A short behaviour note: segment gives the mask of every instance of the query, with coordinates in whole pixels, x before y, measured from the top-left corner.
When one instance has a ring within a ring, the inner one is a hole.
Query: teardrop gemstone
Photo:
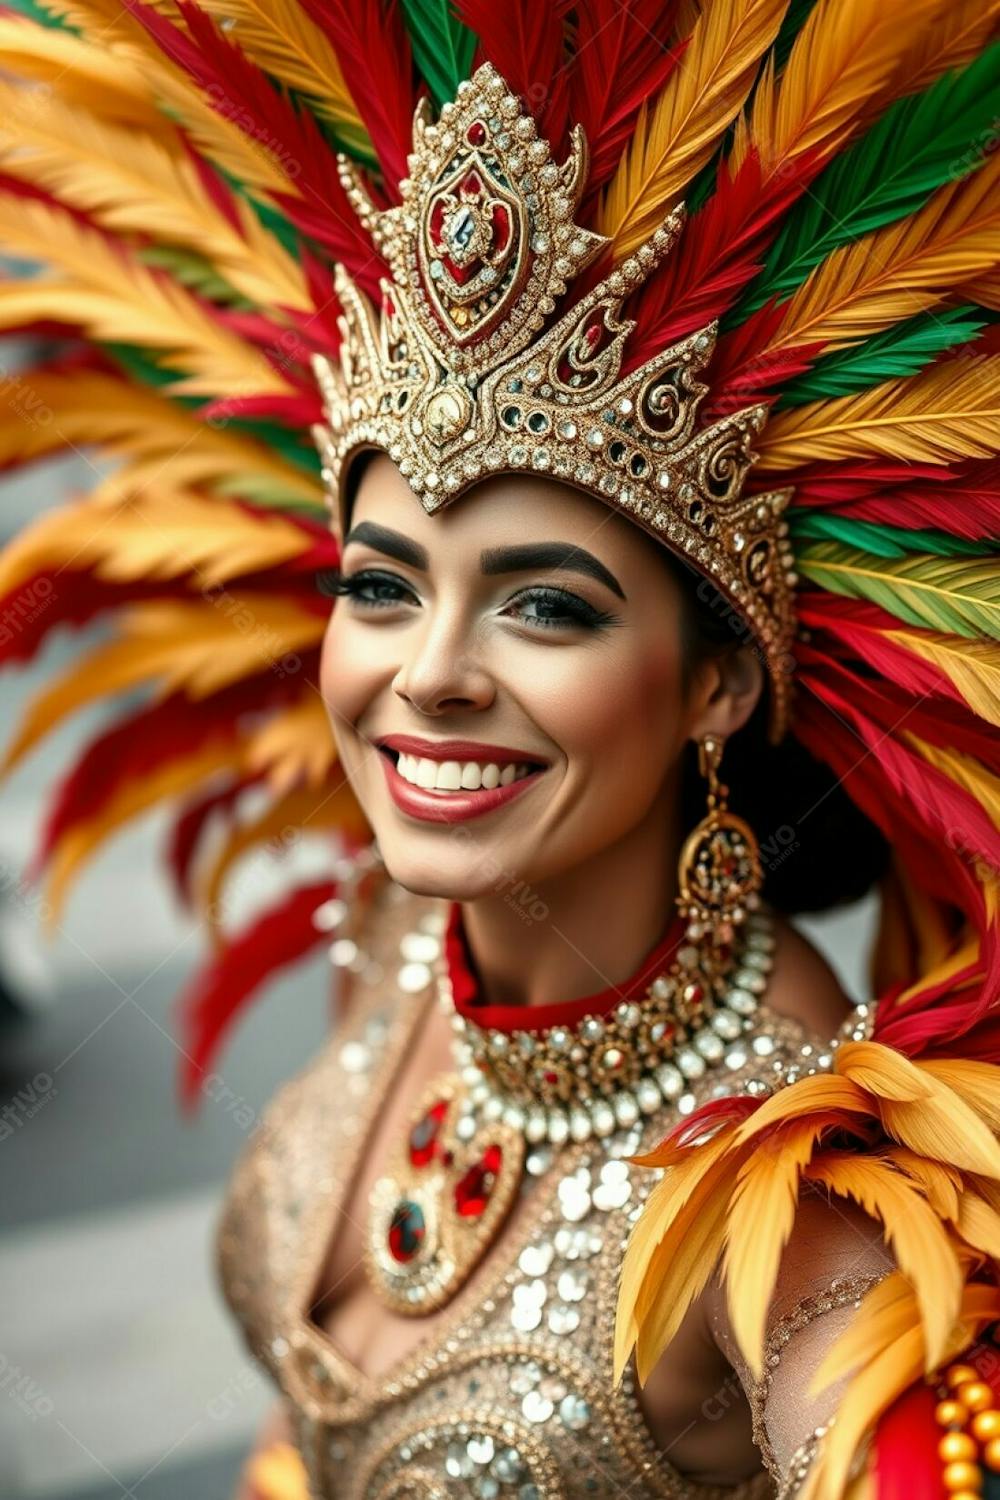
[[[459,1216],[466,1218],[479,1218],[486,1209],[502,1163],[502,1148],[495,1144],[488,1147],[482,1158],[467,1171],[455,1186],[454,1193],[455,1208]]]
[[[403,1199],[395,1206],[388,1232],[388,1245],[391,1256],[399,1263],[404,1264],[412,1260],[418,1253],[425,1237],[426,1225],[423,1211],[419,1204],[410,1199]]]
[[[423,1167],[433,1160],[437,1152],[438,1138],[441,1126],[448,1109],[448,1102],[444,1100],[435,1103],[412,1129],[409,1138],[409,1161],[415,1167]]]

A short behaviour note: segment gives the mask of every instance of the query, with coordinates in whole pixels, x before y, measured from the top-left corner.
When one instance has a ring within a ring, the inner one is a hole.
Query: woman
[[[196,258],[160,257],[198,289],[186,336],[164,356],[192,372],[175,393],[218,396],[200,414],[239,425],[170,459],[194,490],[169,502],[194,555],[168,565],[164,543],[118,539],[117,579],[172,577],[214,612],[220,581],[256,600],[238,650],[173,668],[175,722],[214,690],[226,748],[201,740],[197,775],[229,773],[184,815],[175,850],[184,875],[207,818],[267,772],[278,801],[261,834],[317,817],[356,828],[345,779],[372,835],[323,904],[314,888],[228,950],[197,997],[194,1078],[265,952],[304,950],[306,928],[332,933],[344,1020],[313,1065],[283,1089],[237,1169],[219,1233],[223,1287],[253,1350],[281,1388],[282,1408],[248,1471],[246,1494],[367,1496],[876,1493],[888,1483],[979,1493],[1000,1426],[990,1380],[1000,1218],[992,905],[996,781],[988,546],[997,412],[976,344],[1000,252],[982,122],[996,115],[989,13],[879,9],[728,2],[627,17],[602,4],[524,10],[512,32],[478,4],[405,10],[307,6],[290,24],[235,7],[228,38],[191,5],[170,18],[137,4],[110,26],[121,59],[142,57],[174,157],[154,187],[203,211]],[[308,524],[234,517],[232,536],[206,545],[199,489],[219,477],[246,496],[247,438],[296,454],[264,418],[300,426],[311,410],[310,353],[324,407],[315,428],[335,541]],[[858,895],[881,876],[886,900],[875,1004],[855,1008],[786,915]],[[320,711],[286,653],[317,646],[316,616],[295,594],[307,566],[337,600],[323,634],[320,685],[341,769],[304,742]],[[26,162],[76,210],[139,237],[122,204],[53,164],[28,122]],[[109,338],[110,314],[44,291],[22,298]],[[253,634],[269,589],[288,607],[277,665]],[[82,841],[70,798],[49,842],[64,870]],[[142,120],[152,98],[126,73],[114,110]],[[14,553],[13,572],[57,551],[51,530]],[[205,889],[212,898],[248,831],[235,830]],[[306,96],[346,150],[335,173]],[[131,640],[114,661],[116,685],[147,659]]]

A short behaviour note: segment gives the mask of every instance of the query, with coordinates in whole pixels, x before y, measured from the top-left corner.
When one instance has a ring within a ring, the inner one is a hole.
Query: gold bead
[[[969,1490],[951,1491],[949,1495],[949,1500],[982,1500],[980,1492]]]
[[[950,1463],[975,1460],[978,1452],[977,1444],[969,1434],[957,1431],[947,1433],[939,1442],[937,1451],[940,1457],[945,1463]]]
[[[984,1445],[982,1459],[988,1468],[994,1472],[1000,1472],[1000,1437],[994,1437]]]
[[[977,1494],[981,1493],[983,1481],[981,1470],[976,1464],[962,1461],[948,1464],[943,1470],[942,1479],[945,1489],[952,1493],[959,1491],[971,1491]]]
[[[977,1412],[983,1411],[993,1406],[994,1399],[991,1387],[983,1381],[977,1380],[962,1384],[958,1389],[957,1396],[971,1411]]]
[[[960,1401],[953,1399],[945,1399],[938,1403],[935,1409],[935,1418],[939,1425],[946,1427],[960,1427],[964,1426],[969,1416],[969,1410]]]
[[[980,1411],[974,1416],[971,1426],[975,1437],[981,1442],[987,1442],[992,1439],[1000,1436],[1000,1410],[991,1408]]]
[[[965,1364],[956,1364],[947,1368],[944,1374],[945,1383],[951,1390],[962,1384],[971,1381],[978,1381],[978,1373],[972,1366]]]

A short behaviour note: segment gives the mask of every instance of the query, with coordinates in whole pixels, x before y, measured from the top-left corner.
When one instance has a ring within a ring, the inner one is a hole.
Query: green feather
[[[818,0],[791,0],[772,49],[775,65],[778,70],[784,67],[798,35]]]
[[[796,539],[831,540],[878,557],[898,558],[920,553],[941,556],[981,556],[984,547],[981,542],[952,536],[935,530],[908,529],[843,517],[809,508],[791,510],[788,517],[791,535]]]
[[[454,16],[449,0],[402,0],[402,10],[417,66],[428,85],[434,103],[439,107],[455,97],[459,83],[469,78],[472,70],[472,62],[478,39],[474,33]]]
[[[37,0],[7,0],[6,9],[50,29],[62,29],[77,35],[81,34],[80,29],[72,25],[63,17],[49,9]]]
[[[820,399],[834,399],[864,390],[888,380],[907,377],[918,372],[945,350],[975,339],[988,320],[972,317],[976,310],[971,304],[920,314],[856,344],[821,359],[808,371],[789,382],[776,405],[776,409],[795,407]]]
[[[248,299],[237,293],[234,289],[203,256],[183,248],[165,245],[151,245],[136,251],[136,257],[144,264],[166,270],[183,286],[218,304],[243,310],[253,310],[254,304]]]
[[[920,209],[935,190],[980,168],[989,155],[1000,116],[1000,43],[995,43],[963,70],[944,74],[924,92],[895,101],[861,140],[832,162],[789,215],[766,260],[765,266],[726,323],[735,327],[770,299],[789,297],[819,263],[839,247]]]
[[[879,559],[832,542],[809,543],[795,556],[798,573],[832,592],[873,602],[906,623],[972,638],[984,636],[1000,641],[1000,573],[995,558],[971,560],[922,555],[900,559]]]

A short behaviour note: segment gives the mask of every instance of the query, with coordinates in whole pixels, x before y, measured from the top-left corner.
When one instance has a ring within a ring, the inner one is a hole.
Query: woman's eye
[[[373,570],[363,570],[348,576],[336,569],[327,569],[317,573],[316,584],[319,591],[331,597],[347,596],[360,606],[378,608],[387,607],[413,598],[412,590],[400,579],[394,575]]]
[[[613,622],[616,617],[606,612],[597,609],[578,596],[555,588],[528,590],[516,596],[506,608],[515,612],[528,623],[546,628],[596,628]]]

